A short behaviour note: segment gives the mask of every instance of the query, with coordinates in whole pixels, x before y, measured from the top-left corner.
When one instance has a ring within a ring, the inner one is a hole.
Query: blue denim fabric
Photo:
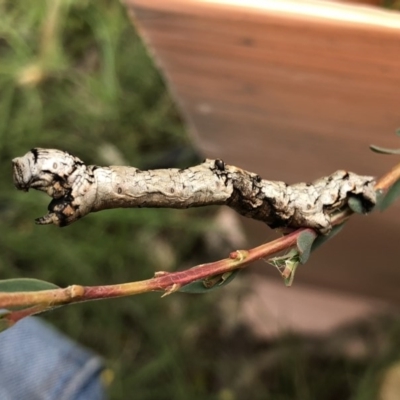
[[[21,321],[11,328],[0,334],[0,400],[102,400],[106,398],[104,389],[100,380],[100,375],[103,369],[102,359],[72,341],[38,319],[31,317]]]

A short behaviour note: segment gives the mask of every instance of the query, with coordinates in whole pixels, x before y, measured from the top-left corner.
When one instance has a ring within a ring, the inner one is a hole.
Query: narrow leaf
[[[284,277],[284,282],[285,286],[289,287],[293,285],[292,284],[294,280],[294,276],[297,268],[301,261],[297,260],[291,260],[286,263],[286,264],[285,268],[282,273],[283,279]]]
[[[227,273],[211,277],[206,279],[197,281],[184,286],[178,290],[181,292],[190,293],[205,293],[210,291],[216,289],[220,288],[228,284],[235,278],[239,271],[239,269]]]
[[[379,208],[382,212],[386,209],[395,201],[400,197],[400,180],[398,180],[391,186],[386,194],[379,202]]]
[[[354,196],[351,196],[348,201],[348,205],[351,210],[355,213],[360,214],[365,214],[365,210],[366,211],[361,200],[358,198]]]
[[[271,258],[265,261],[271,265],[279,269],[280,269],[285,266],[287,261],[294,259],[298,260],[299,256],[299,252],[295,249],[291,249],[289,252],[282,256],[279,256]]]
[[[386,195],[386,192],[384,190],[380,189],[379,189],[377,190],[376,191],[376,204],[374,209],[377,209],[382,211],[381,204]]]
[[[305,264],[307,261],[310,255],[312,247],[313,242],[317,239],[317,235],[315,232],[310,230],[306,230],[299,235],[297,239],[297,247],[299,254],[299,259],[301,264]]]
[[[400,149],[391,149],[380,147],[381,146],[370,145],[370,149],[375,152],[380,154],[391,155],[399,155],[400,153]]]
[[[59,287],[52,283],[40,280],[28,278],[17,278],[15,279],[0,280],[0,292],[17,292],[36,291],[45,290],[58,289]]]
[[[267,260],[268,263],[276,267],[279,271],[283,279],[286,286],[291,286],[293,282],[295,273],[297,268],[300,263],[300,255],[298,250],[292,248],[286,255],[282,256],[275,257]]]
[[[326,242],[328,241],[338,234],[343,228],[345,224],[346,223],[342,223],[342,224],[334,226],[328,235],[319,235],[313,243],[311,249],[312,253],[314,251]]]

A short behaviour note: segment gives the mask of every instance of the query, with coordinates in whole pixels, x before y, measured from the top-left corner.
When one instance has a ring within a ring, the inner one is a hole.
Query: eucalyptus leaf
[[[400,153],[400,149],[391,149],[380,147],[381,146],[370,145],[370,149],[375,152],[380,154],[391,155],[399,155]]]
[[[351,210],[355,213],[360,214],[365,214],[365,209],[361,200],[358,198],[354,196],[351,196],[348,201],[348,205]]]
[[[179,289],[180,292],[191,293],[199,294],[209,292],[212,290],[220,288],[230,283],[236,276],[240,270],[238,269],[227,273],[211,277],[206,279],[200,280],[186,285]]]
[[[380,154],[393,155],[399,155],[400,153],[400,149],[391,149],[385,148],[378,146],[374,145],[370,145],[370,149],[375,152]],[[397,128],[395,132],[396,136],[400,136],[400,128]]]
[[[285,267],[286,263],[291,260],[295,260],[299,261],[299,253],[297,249],[291,249],[289,252],[284,255],[271,258],[266,261],[271,265],[274,266],[279,269],[283,267]]]
[[[343,224],[337,225],[333,227],[329,234],[325,235],[319,235],[315,240],[312,245],[311,251],[313,252],[314,251],[326,242],[328,241],[338,234],[343,228],[345,224],[345,221]]]
[[[400,180],[398,180],[391,186],[386,194],[379,202],[379,208],[382,212],[386,209],[395,201],[400,197]]]
[[[268,263],[276,267],[279,271],[283,279],[286,286],[291,286],[293,282],[295,273],[297,268],[300,263],[300,258],[301,256],[298,250],[292,249],[286,254],[282,256],[275,257],[267,260]]]
[[[18,278],[14,279],[0,280],[0,292],[17,292],[36,291],[56,289],[60,288],[58,286],[52,283],[36,279],[26,278]]]
[[[317,235],[314,231],[306,230],[299,235],[297,239],[297,247],[299,254],[299,259],[301,264],[305,264],[307,261],[310,255],[313,243],[316,239]]]
[[[381,210],[381,204],[384,199],[386,195],[385,191],[381,189],[377,189],[379,190],[376,190],[376,202],[375,209]]]
[[[282,274],[284,281],[285,286],[290,287],[292,284],[294,280],[294,276],[297,268],[301,261],[297,260],[291,260],[286,263],[286,265],[285,269]]]

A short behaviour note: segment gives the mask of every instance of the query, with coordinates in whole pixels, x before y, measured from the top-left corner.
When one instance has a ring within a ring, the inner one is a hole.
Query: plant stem
[[[396,166],[392,168],[389,172],[384,175],[376,182],[375,187],[376,192],[377,190],[385,192],[399,180],[400,180],[400,164],[397,164]]]

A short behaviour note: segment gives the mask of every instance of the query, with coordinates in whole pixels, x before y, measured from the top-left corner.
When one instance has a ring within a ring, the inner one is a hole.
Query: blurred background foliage
[[[32,147],[52,147],[70,151],[90,164],[130,164],[140,168],[177,166],[182,167],[195,163],[198,159],[163,81],[133,28],[122,5],[117,0],[38,0],[30,2],[0,0],[0,213],[2,224],[0,239],[0,278],[31,277],[50,281],[62,286],[71,284],[96,285],[132,281],[150,277],[158,270],[173,270],[190,266],[226,255],[226,247],[216,252],[209,251],[205,238],[208,231],[217,229],[213,224],[213,210],[114,210],[88,216],[78,223],[64,229],[36,226],[32,219],[45,213],[49,199],[41,193],[22,194],[13,188],[10,161],[13,157],[23,155]],[[71,337],[102,355],[109,368],[109,392],[111,399],[240,399],[374,399],[386,365],[395,365],[399,357],[399,323],[388,319],[351,328],[351,335],[335,332],[328,338],[304,338],[289,334],[270,342],[255,339],[247,328],[235,323],[235,306],[244,292],[245,276],[240,276],[232,285],[205,296],[177,294],[162,300],[157,293],[130,298],[89,303],[62,308],[44,317]],[[341,337],[361,337],[368,350],[360,356],[350,358],[344,346],[332,345]],[[385,346],[371,346],[378,337],[385,337]],[[223,306],[228,300],[234,305],[229,308]]]

